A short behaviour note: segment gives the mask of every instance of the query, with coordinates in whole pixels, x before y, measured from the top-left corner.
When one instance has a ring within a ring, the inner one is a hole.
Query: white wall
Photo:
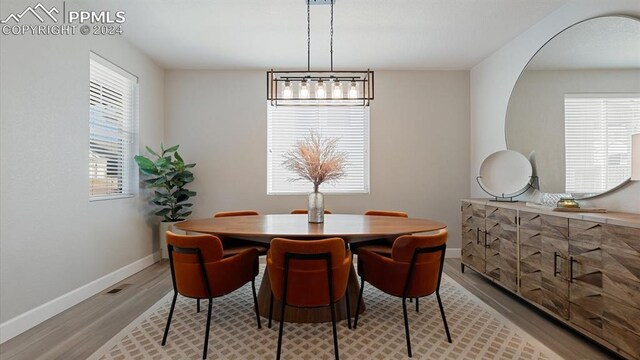
[[[330,195],[325,198],[325,207],[335,212],[361,213],[368,209],[406,210],[411,216],[431,218],[448,223],[450,232],[450,248],[460,248],[460,199],[469,196],[469,72],[376,72],[376,97],[371,106],[371,153],[370,162],[371,193],[364,195]],[[222,210],[254,209],[262,213],[288,213],[292,208],[306,208],[306,196],[270,196],[266,194],[266,128],[265,71],[168,71],[165,75],[166,144],[180,144],[183,157],[190,162],[196,162],[193,190],[197,191],[193,217],[205,217]]]
[[[146,216],[146,202],[139,196],[127,199],[89,202],[88,185],[88,137],[89,51],[93,50],[138,76],[140,89],[140,143],[158,145],[164,134],[163,121],[164,71],[138,50],[117,36],[2,36],[0,51],[1,194],[0,245],[0,322],[6,325],[8,320],[151,254],[157,246],[152,242],[155,226]],[[24,9],[25,2],[2,2],[3,14]]]
[[[613,0],[609,1],[591,0],[572,0],[495,52],[471,70],[470,85],[471,111],[471,135],[470,139],[471,151],[470,167],[471,187],[471,196],[480,197],[488,196],[477,186],[475,180],[480,166],[485,157],[494,152],[506,148],[504,126],[506,110],[511,92],[520,73],[534,53],[550,38],[567,27],[579,21],[593,17],[605,15],[624,14],[640,17],[640,6],[637,0]],[[615,192],[588,201],[580,202],[585,206],[597,206],[621,211],[640,212],[640,181],[629,185]]]

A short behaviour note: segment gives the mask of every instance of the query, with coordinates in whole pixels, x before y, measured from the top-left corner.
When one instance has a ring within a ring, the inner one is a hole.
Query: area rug
[[[453,342],[448,344],[435,297],[421,298],[419,314],[412,306],[408,306],[411,331],[413,358],[418,359],[561,359],[558,355],[498,313],[444,273],[441,294]],[[206,319],[206,300],[200,313],[195,312],[195,300],[179,296],[166,346],[160,346],[173,292],[170,292],[89,357],[93,360],[150,359],[201,359]],[[263,329],[256,328],[250,284],[234,293],[214,300],[208,359],[274,359],[276,354],[278,322],[270,329],[266,327],[266,319],[263,318]],[[339,351],[341,359],[407,359],[401,300],[383,293],[369,285],[365,285],[364,300],[368,308],[360,317],[357,330],[349,330],[346,321],[338,322]],[[309,324],[285,323],[282,359],[334,359],[331,323]]]

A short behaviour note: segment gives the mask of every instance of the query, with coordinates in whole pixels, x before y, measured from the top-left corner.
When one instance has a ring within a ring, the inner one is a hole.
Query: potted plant
[[[154,194],[151,203],[160,208],[153,214],[164,217],[159,227],[159,235],[162,257],[167,259],[168,255],[165,233],[174,223],[185,220],[192,212],[189,208],[194,204],[188,202],[189,198],[195,196],[196,192],[188,190],[185,186],[194,181],[194,174],[189,170],[197,164],[186,164],[178,152],[179,144],[165,149],[161,143],[161,152],[156,152],[147,146],[146,150],[153,156],[154,160],[137,154],[134,158],[142,173],[149,177],[143,181],[149,187],[154,189]]]
[[[293,181],[303,180],[310,181],[313,185],[313,192],[308,195],[308,221],[311,223],[324,223],[324,202],[323,195],[319,190],[320,185],[325,182],[334,182],[345,176],[344,167],[348,154],[337,151],[336,145],[339,139],[335,138],[325,138],[315,132],[311,131],[308,137],[298,142],[293,148],[283,155],[284,157],[283,165],[289,170],[297,174],[297,177],[288,180]]]

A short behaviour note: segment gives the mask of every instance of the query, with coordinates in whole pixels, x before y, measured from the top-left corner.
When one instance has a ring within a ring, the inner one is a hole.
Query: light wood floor
[[[101,293],[48,320],[24,333],[0,345],[0,360],[30,359],[85,359],[132,321],[171,290],[171,280],[167,261],[154,265],[126,279],[113,288],[127,284],[123,290],[115,294]],[[612,354],[550,318],[468,269],[463,275],[460,271],[460,263],[458,259],[446,259],[445,272],[456,281],[517,325],[566,359],[604,359],[615,358]]]

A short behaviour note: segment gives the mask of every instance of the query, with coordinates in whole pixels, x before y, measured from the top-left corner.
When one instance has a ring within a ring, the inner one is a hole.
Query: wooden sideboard
[[[586,336],[626,358],[640,359],[640,214],[614,212],[602,213],[567,213],[529,207],[522,202],[514,203],[493,202],[485,199],[462,200],[462,270],[469,267]]]

